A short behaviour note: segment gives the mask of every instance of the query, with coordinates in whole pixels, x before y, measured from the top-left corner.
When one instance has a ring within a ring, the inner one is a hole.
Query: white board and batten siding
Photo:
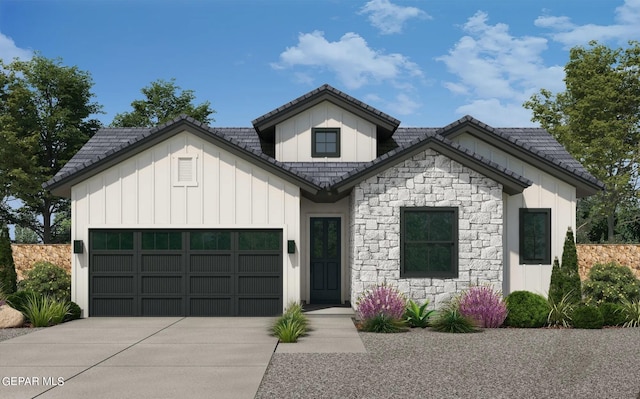
[[[324,101],[276,125],[276,160],[283,162],[369,162],[376,158],[376,126],[369,122],[327,101]],[[324,158],[312,157],[312,128],[340,128],[340,157]]]
[[[575,187],[561,180],[538,168],[526,163],[519,159],[469,134],[462,134],[454,140],[465,147],[486,158],[512,171],[533,181],[532,185],[524,190],[522,194],[510,196],[504,195],[504,242],[505,276],[503,284],[504,295],[517,290],[527,290],[546,296],[549,288],[552,264],[537,265],[533,264],[520,264],[519,253],[519,208],[551,208],[551,261],[556,257],[561,258],[565,236],[569,226],[575,231],[576,209],[576,191]]]
[[[286,240],[300,241],[300,188],[205,140],[185,131],[174,136],[119,163],[72,187],[73,240],[83,240],[87,248],[89,228],[156,228],[177,229],[200,228],[212,229],[223,228],[274,228],[283,230],[283,256],[285,264],[283,268],[283,303],[300,299],[299,278],[299,251],[291,255],[286,253]],[[73,298],[88,315],[88,250],[74,257]],[[194,167],[178,174],[177,166],[180,161],[191,160]]]

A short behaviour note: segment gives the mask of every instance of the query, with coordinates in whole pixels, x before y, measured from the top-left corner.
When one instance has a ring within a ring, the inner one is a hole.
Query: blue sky
[[[251,126],[251,120],[323,84],[329,84],[401,120],[404,126],[445,126],[467,113],[493,126],[531,126],[530,113],[520,105],[541,87],[555,91],[563,90],[563,68],[570,48],[594,40],[616,47],[625,45],[629,39],[640,39],[640,0],[483,0],[424,0],[416,1],[382,0],[360,1],[318,0],[235,1],[101,0],[0,0],[0,57],[6,60],[16,57],[28,58],[36,51],[49,58],[61,57],[65,65],[75,65],[93,75],[95,100],[105,108],[99,118],[108,125],[116,113],[130,110],[130,101],[141,98],[140,89],[156,79],[174,79],[182,88],[195,90],[198,102],[208,100],[216,111],[214,126]]]

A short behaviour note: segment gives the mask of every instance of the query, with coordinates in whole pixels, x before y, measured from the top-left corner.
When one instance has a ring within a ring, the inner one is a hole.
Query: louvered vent
[[[182,158],[178,158],[178,183],[189,183],[194,182],[195,178],[194,173],[194,165],[193,158],[189,157],[189,158],[180,157]]]

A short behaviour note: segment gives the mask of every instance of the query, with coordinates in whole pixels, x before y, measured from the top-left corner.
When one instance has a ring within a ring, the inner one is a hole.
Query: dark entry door
[[[311,285],[310,302],[313,304],[339,304],[341,299],[340,280],[341,265],[340,260],[341,256],[340,251],[341,242],[340,231],[340,218],[311,218],[310,223],[311,261],[310,269],[311,271]]]

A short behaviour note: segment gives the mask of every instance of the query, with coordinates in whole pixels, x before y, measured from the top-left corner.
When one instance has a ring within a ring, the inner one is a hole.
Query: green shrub
[[[549,305],[546,299],[540,295],[527,291],[514,291],[505,298],[507,306],[508,312],[505,324],[512,327],[531,328],[536,328],[544,326],[547,320],[548,315],[550,311]]]
[[[587,280],[584,285],[585,302],[588,304],[597,304],[605,302],[620,303],[624,300],[633,301],[640,300],[640,281],[633,273],[629,267],[619,265],[615,263],[609,263],[605,264],[596,264],[590,269]]]
[[[440,310],[430,323],[430,327],[435,331],[441,332],[458,333],[471,333],[480,331],[477,326],[477,321],[470,317],[462,315],[456,307],[452,306],[446,306],[445,308]]]
[[[5,224],[0,230],[0,284],[3,294],[8,295],[16,292],[17,286],[17,275],[12,254],[11,243],[7,226]]]
[[[626,322],[626,318],[623,312],[623,306],[617,303],[612,303],[604,302],[598,305],[598,307],[603,317],[603,326],[618,326],[622,325]]]
[[[303,313],[302,305],[296,302],[290,302],[282,316],[277,319],[272,328],[272,332],[281,342],[288,343],[297,342],[297,339],[305,334],[308,326],[308,319]]]
[[[550,309],[547,319],[547,323],[549,326],[556,327],[562,326],[563,327],[567,327],[571,326],[572,316],[575,305],[571,301],[571,292],[564,295],[559,302],[555,303],[551,297],[548,298],[548,302]]]
[[[9,305],[13,308],[23,313],[29,298],[36,295],[33,291],[25,290],[21,290],[7,296],[6,300]]]
[[[65,317],[63,321],[65,322],[80,319],[82,310],[81,309],[75,302],[70,301],[69,303],[68,301],[69,307],[69,311],[68,313]]]
[[[395,333],[407,331],[407,325],[404,320],[395,318],[382,313],[381,313],[374,316],[363,321],[361,325],[361,330],[363,331],[377,333]]]
[[[624,327],[640,327],[640,300],[632,301],[624,300],[622,304],[622,313],[625,319]]]
[[[429,301],[427,299],[422,305],[418,305],[417,303],[410,299],[407,303],[404,315],[404,319],[409,326],[412,327],[424,328],[428,326],[429,322],[429,318],[432,316],[435,311],[433,310],[427,310],[427,306],[429,305]]]
[[[574,328],[585,329],[602,329],[604,322],[603,316],[597,307],[581,304],[576,307],[573,313],[573,318],[572,323]]]
[[[563,301],[575,305],[581,302],[582,298],[581,280],[580,280],[575,242],[573,232],[570,227],[566,234],[563,248],[562,263],[560,264],[557,258],[554,258],[548,296],[549,300],[554,304],[559,304]]]
[[[37,262],[32,269],[28,271],[25,279],[22,283],[23,288],[44,296],[48,296],[59,301],[70,301],[71,282],[70,277],[65,270],[49,262]]]
[[[24,311],[25,316],[31,323],[35,327],[46,327],[56,325],[61,323],[67,315],[69,311],[69,302],[56,300],[57,299],[46,296],[40,296],[36,294],[28,296]]]

